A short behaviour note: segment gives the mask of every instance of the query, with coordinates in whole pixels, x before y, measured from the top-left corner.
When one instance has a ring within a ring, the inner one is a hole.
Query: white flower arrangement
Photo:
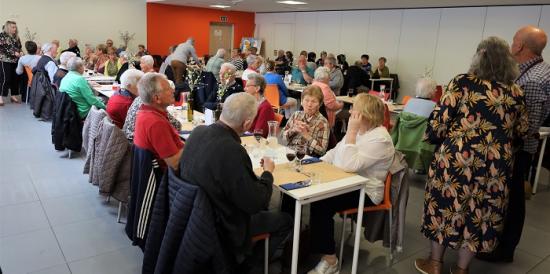
[[[192,93],[196,87],[198,87],[201,83],[202,68],[200,66],[196,65],[188,65],[186,69],[187,73],[186,79],[190,89],[190,93]]]
[[[229,87],[229,80],[233,77],[233,73],[230,71],[226,71],[222,76],[220,79],[220,82],[218,86],[217,97],[218,102],[221,102],[223,97],[225,94],[225,93]]]
[[[31,32],[27,26],[25,29],[25,31],[24,36],[27,42],[28,41],[35,41],[37,38],[37,33],[35,32]]]

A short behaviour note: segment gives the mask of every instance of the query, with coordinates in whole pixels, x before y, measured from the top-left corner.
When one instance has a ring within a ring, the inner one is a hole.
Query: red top
[[[150,150],[161,163],[161,166],[165,167],[166,165],[162,159],[175,155],[184,145],[177,132],[168,120],[166,112],[158,110],[150,106],[143,104],[138,111],[135,124],[134,144],[140,148]]]
[[[113,121],[116,126],[122,129],[127,115],[128,110],[132,103],[134,98],[130,96],[124,95],[120,93],[116,93],[109,98],[106,108],[106,112]]]
[[[269,132],[268,121],[272,121],[275,120],[274,110],[273,110],[271,105],[267,100],[263,100],[263,101],[258,107],[258,111],[249,131],[253,133],[255,129],[262,129],[263,131],[263,137],[266,138]]]

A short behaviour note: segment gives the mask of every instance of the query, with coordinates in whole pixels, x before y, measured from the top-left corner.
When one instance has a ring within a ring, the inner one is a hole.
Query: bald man
[[[508,211],[504,225],[503,235],[499,239],[499,246],[493,253],[480,255],[478,258],[489,261],[500,262],[512,262],[515,249],[519,242],[521,237],[525,216],[525,200],[524,185],[533,162],[533,157],[536,153],[539,143],[538,133],[541,125],[548,116],[550,112],[550,65],[542,60],[542,52],[547,42],[547,35],[543,30],[532,26],[527,26],[518,30],[513,39],[511,50],[513,56],[519,64],[520,74],[516,82],[524,90],[529,123],[529,132],[523,139],[523,147],[516,154],[512,184],[509,190],[509,198]]]

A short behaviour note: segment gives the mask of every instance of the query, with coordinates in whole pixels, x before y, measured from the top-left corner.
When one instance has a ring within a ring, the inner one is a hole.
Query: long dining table
[[[298,252],[300,239],[302,206],[318,201],[347,193],[360,190],[361,194],[358,203],[358,210],[352,268],[352,274],[357,273],[359,251],[365,194],[365,186],[369,179],[353,173],[349,173],[331,164],[324,162],[303,165],[301,171],[291,167],[286,157],[286,147],[277,143],[269,143],[263,137],[259,142],[252,136],[242,136],[241,143],[249,155],[256,174],[260,175],[262,171],[260,161],[264,156],[272,158],[275,164],[275,169],[273,173],[275,189],[295,199],[295,206],[291,273],[296,274],[298,269]],[[195,127],[204,124],[204,114],[194,111],[192,123],[187,120],[187,111],[179,107],[169,107],[168,111],[181,122],[180,136],[185,140]],[[292,190],[286,190],[280,185],[310,180],[313,176],[316,180],[310,186]]]

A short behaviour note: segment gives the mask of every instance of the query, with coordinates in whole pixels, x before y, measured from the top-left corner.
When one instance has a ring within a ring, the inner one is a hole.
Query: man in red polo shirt
[[[171,125],[167,117],[166,107],[174,103],[174,91],[171,87],[165,75],[157,73],[146,73],[138,83],[138,91],[143,103],[138,112],[136,120],[134,139],[134,143],[137,147],[151,151],[159,161],[162,167],[171,166],[174,170],[178,169],[180,157],[182,153],[184,145],[177,132]]]
[[[121,89],[113,94],[109,99],[106,107],[106,111],[109,116],[113,121],[116,126],[122,129],[127,115],[128,110],[136,96],[139,96],[137,84],[138,82],[144,74],[142,71],[134,69],[129,69],[123,73],[120,78],[121,85]]]

